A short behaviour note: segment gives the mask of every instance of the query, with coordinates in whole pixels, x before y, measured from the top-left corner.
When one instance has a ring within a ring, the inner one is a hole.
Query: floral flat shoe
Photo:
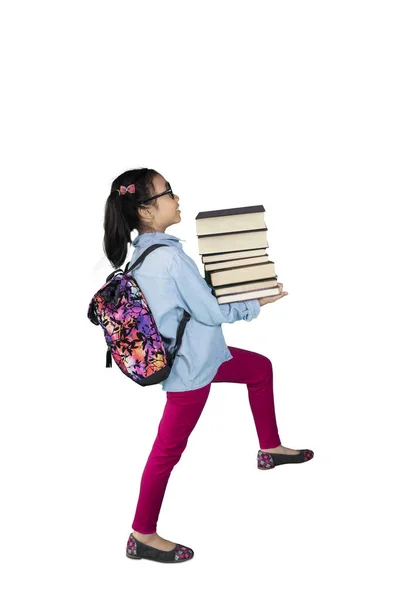
[[[193,558],[194,552],[191,548],[178,544],[171,551],[163,551],[143,543],[136,539],[131,532],[126,547],[126,556],[133,559],[141,559],[143,558],[165,563],[181,563]]]
[[[259,449],[257,456],[257,465],[258,469],[265,470],[269,470],[279,465],[291,463],[301,463],[312,459],[314,455],[314,451],[307,449],[301,449],[298,454],[292,455],[288,454],[274,453],[263,452]]]

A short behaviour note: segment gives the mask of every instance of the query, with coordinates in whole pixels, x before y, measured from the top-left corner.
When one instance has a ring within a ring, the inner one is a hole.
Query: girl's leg
[[[255,352],[234,347],[228,346],[233,358],[221,364],[212,382],[216,383],[220,382],[243,383],[247,385],[249,400],[261,449],[274,448],[281,445],[276,420],[273,390],[273,373],[271,361],[265,356]]]
[[[135,515],[132,525],[133,530],[143,534],[151,534],[156,532],[158,518],[170,474],[173,468],[179,461],[188,441],[189,436],[198,421],[206,402],[210,391],[211,383],[201,388],[185,392],[166,392],[167,400],[159,426],[157,435],[142,475],[139,497]]]

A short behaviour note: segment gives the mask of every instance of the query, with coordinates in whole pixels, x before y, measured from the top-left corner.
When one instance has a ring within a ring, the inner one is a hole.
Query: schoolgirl
[[[126,260],[128,243],[135,247],[130,266],[149,245],[160,242],[167,245],[152,252],[132,273],[147,300],[165,345],[170,351],[174,348],[178,326],[185,310],[191,314],[170,374],[161,384],[166,394],[166,403],[155,440],[143,472],[136,510],[126,548],[126,556],[135,559],[145,558],[161,562],[184,562],[194,557],[194,549],[159,536],[157,529],[157,521],[171,471],[179,461],[207,400],[212,383],[228,382],[246,384],[251,409],[260,446],[257,455],[257,465],[260,470],[269,470],[279,465],[290,463],[300,463],[313,459],[314,451],[307,449],[296,450],[281,445],[275,414],[273,390],[273,373],[271,361],[265,355],[225,344],[221,324],[257,318],[263,305],[277,301],[287,295],[279,282],[280,292],[278,296],[220,305],[192,259],[184,252],[180,239],[165,232],[167,228],[181,221],[180,200],[164,177],[153,169],[142,168],[124,172],[113,181],[110,194],[106,202],[104,220],[104,251],[115,270]],[[131,233],[135,228],[138,232],[137,238],[131,241]]]

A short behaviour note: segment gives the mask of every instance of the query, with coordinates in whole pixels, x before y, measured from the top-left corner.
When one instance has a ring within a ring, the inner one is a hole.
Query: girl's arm
[[[250,321],[260,314],[260,304],[258,299],[223,304],[219,304],[211,289],[201,275],[195,262],[186,254],[182,251],[174,254],[168,270],[172,284],[178,296],[179,305],[192,315],[194,319],[206,325],[213,326],[234,322],[240,320]]]

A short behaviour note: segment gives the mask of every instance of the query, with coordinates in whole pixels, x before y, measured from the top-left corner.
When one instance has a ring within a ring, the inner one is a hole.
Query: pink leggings
[[[213,380],[205,386],[194,390],[179,392],[166,392],[167,400],[154,443],[143,472],[136,512],[131,529],[143,534],[151,534],[156,532],[158,518],[169,477],[173,468],[179,461],[188,441],[189,436],[193,430],[201,414],[207,400],[212,383],[225,382],[246,384],[248,389],[248,397],[256,428],[260,449],[273,448],[281,444],[276,423],[273,392],[273,373],[271,361],[264,355],[244,349],[228,346],[233,358],[221,364]]]

